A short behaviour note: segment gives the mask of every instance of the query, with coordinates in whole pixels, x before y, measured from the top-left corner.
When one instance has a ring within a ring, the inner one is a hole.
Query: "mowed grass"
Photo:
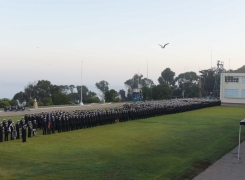
[[[245,107],[226,107],[222,106],[169,115],[102,126],[92,128],[52,134],[43,136],[39,130],[38,137],[27,138],[27,142],[23,143],[19,140],[11,141],[0,143],[0,179],[132,179],[136,180],[147,179],[191,179],[205,169],[206,167],[220,158],[235,147],[238,143],[238,133],[239,121],[245,118]],[[245,140],[245,132],[242,130],[242,140]],[[22,116],[17,117],[11,117],[15,120]]]

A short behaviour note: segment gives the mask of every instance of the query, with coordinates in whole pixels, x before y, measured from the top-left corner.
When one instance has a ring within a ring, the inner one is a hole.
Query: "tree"
[[[13,100],[9,101],[10,105],[13,106],[17,106],[18,104],[16,100],[12,99]]]
[[[178,77],[175,78],[175,82],[176,80],[179,84],[186,83],[197,83],[199,78],[195,72],[189,71],[191,72],[187,72],[179,74]]]
[[[152,98],[152,88],[146,87],[146,86],[142,88],[142,91],[144,100],[151,100]]]
[[[55,105],[60,105],[67,104],[71,103],[68,101],[70,101],[69,96],[60,92],[58,93],[53,95],[53,96],[52,100]]]
[[[53,103],[52,98],[48,97],[44,98],[43,98],[41,102],[44,103],[42,104],[46,106],[53,105]]]
[[[132,90],[136,88],[140,88],[139,85],[140,83],[141,85],[141,80],[143,76],[144,75],[140,75],[136,74],[131,78],[133,79],[128,79],[128,80],[124,82],[125,86],[127,87],[130,92],[132,92]]]
[[[154,100],[158,100],[167,99],[171,98],[171,90],[167,84],[162,84],[164,85],[158,85],[154,87],[153,86],[152,92],[152,96]]]
[[[71,88],[67,85],[60,85],[60,89],[62,93],[67,94],[69,93],[70,89]]]
[[[75,86],[73,85],[69,85],[69,89],[71,94],[75,93],[74,92]]]
[[[24,92],[20,92],[15,94],[13,98],[14,101],[19,100],[21,104],[25,100],[28,104],[32,104],[31,100],[33,100],[36,98],[38,103],[40,103],[44,105],[49,105],[53,104],[52,100],[55,99],[55,103],[59,103],[56,98],[60,96],[60,93],[63,94],[67,95],[69,100],[71,100],[74,102],[78,102],[81,98],[81,86],[76,87],[77,91],[76,93],[75,86],[73,85],[54,85],[50,83],[52,82],[45,80],[39,80],[36,84],[36,82],[29,83],[25,88]],[[96,93],[92,91],[89,91],[87,87],[86,86],[82,86],[82,93],[84,102],[86,102],[86,99],[90,97],[96,97]]]
[[[179,76],[175,78],[175,80],[178,84],[180,90],[181,88],[182,94],[182,96],[185,97],[189,98],[192,97],[198,97],[197,95],[197,93],[198,95],[200,90],[198,86],[199,78],[195,72],[187,72],[177,75]]]
[[[199,84],[191,84],[189,87],[188,91],[185,93],[185,97],[188,97],[186,98],[191,97],[199,97],[199,93],[201,90],[198,85]]]
[[[102,98],[104,99],[105,98],[105,94],[108,90],[109,92],[109,83],[107,81],[103,80],[95,84],[98,90],[100,90],[102,94]]]
[[[121,100],[125,101],[127,99],[125,90],[121,89],[120,91],[119,89],[119,95],[121,99]]]
[[[39,80],[36,85],[35,90],[36,88],[36,97],[33,98],[35,98],[39,101],[46,97],[51,97],[52,85],[50,81],[46,80]]]
[[[21,105],[25,100],[27,102],[28,101],[28,97],[27,97],[26,93],[25,93],[21,91],[20,92],[15,94],[13,98],[13,100],[16,100],[14,101],[18,100],[20,103]]]
[[[36,82],[35,81],[31,83],[30,81],[29,83],[24,89],[24,93],[25,93],[27,97],[27,101],[29,102],[30,100],[35,98],[36,97],[37,97]]]
[[[2,99],[0,99],[0,108],[4,108],[5,107],[10,106],[10,100],[6,98]]]
[[[215,70],[211,68],[212,69],[208,69],[199,71],[200,73],[200,79],[204,93],[204,95],[210,95],[210,92],[214,91],[213,90],[215,79],[215,75],[214,77],[215,71]]]
[[[115,99],[117,95],[117,91],[113,90],[115,89],[110,89],[112,90],[106,92],[105,95],[105,101],[108,102],[114,102]]]
[[[88,103],[88,98],[94,97],[92,98],[96,97],[97,94],[95,92],[91,91],[85,86],[83,84],[82,89],[82,95],[83,101],[84,103]],[[81,86],[76,86],[77,92],[78,93],[70,93],[69,95],[70,99],[76,102],[76,101],[80,101],[81,99]]]
[[[127,98],[125,97],[126,99],[130,101],[132,98],[133,89],[145,87],[152,88],[155,86],[153,81],[152,80],[147,78],[143,78],[143,75],[139,74],[135,74],[131,79],[129,79],[126,81],[124,83],[127,88]],[[148,98],[148,95],[147,96]]]
[[[145,78],[143,79],[142,79],[141,83],[143,88],[144,87],[152,88],[156,85],[154,83],[151,79]]]
[[[56,94],[62,92],[59,85],[51,85],[51,88],[50,91],[52,97],[55,93]]]
[[[178,88],[178,87],[172,91],[172,94],[173,98],[182,98],[183,97],[181,88]]]
[[[83,85],[82,88],[82,96],[83,100],[87,98],[87,94],[89,90],[88,89],[87,87]],[[81,86],[80,86],[75,87],[77,88],[78,96],[79,101],[81,98]]]
[[[97,94],[96,93],[92,91],[88,91],[87,96],[88,98],[93,97],[95,97]]]
[[[162,71],[161,75],[158,79],[158,80],[160,84],[166,84],[170,86],[174,85],[175,81],[174,80],[175,72],[173,72],[170,68],[166,68],[166,69]]]

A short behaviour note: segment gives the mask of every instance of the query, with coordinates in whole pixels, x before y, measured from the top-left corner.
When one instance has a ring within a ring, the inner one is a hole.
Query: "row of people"
[[[37,135],[37,124],[35,120],[34,121],[32,124],[31,121],[27,124],[26,125],[24,120],[20,121],[19,119],[16,124],[10,119],[9,119],[7,123],[5,118],[2,123],[1,121],[0,124],[0,142],[7,141],[9,140],[9,136],[10,136],[10,140],[18,139],[22,138],[22,141],[25,142],[26,142],[26,132],[27,130],[28,137],[35,136]]]
[[[115,121],[122,122],[138,119],[142,119],[167,114],[183,112],[207,107],[216,106],[220,105],[220,100],[190,99],[182,99],[180,100],[173,100],[151,101],[124,104],[122,108],[108,109],[86,110],[77,110],[72,112],[58,111],[37,113],[30,115],[26,114],[19,122],[18,120],[14,129],[11,119],[7,123],[5,119],[3,123],[3,128],[5,131],[5,137],[8,136],[8,131],[11,135],[11,139],[13,139],[16,131],[16,138],[18,140],[24,126],[28,131],[28,137],[36,136],[37,132],[37,128],[42,129],[42,133],[43,135],[55,133],[57,131],[58,133],[80,129],[115,123]],[[5,125],[8,124],[8,127]],[[9,138],[5,138],[5,140]]]

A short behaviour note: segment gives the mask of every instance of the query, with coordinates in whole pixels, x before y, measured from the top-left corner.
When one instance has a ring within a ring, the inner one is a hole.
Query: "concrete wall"
[[[220,87],[220,99],[222,103],[230,103],[245,104],[245,98],[242,98],[242,90],[245,90],[245,83],[242,82],[242,77],[245,77],[245,73],[223,73],[221,74]],[[225,89],[238,89],[238,96],[237,98],[233,97],[225,97]],[[233,82],[225,82],[225,76],[232,76],[239,77],[239,83]]]

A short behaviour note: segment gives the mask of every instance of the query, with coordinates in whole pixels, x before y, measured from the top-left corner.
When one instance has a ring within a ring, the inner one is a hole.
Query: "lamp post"
[[[81,67],[81,98],[80,105],[82,106],[83,105],[82,98],[82,70],[83,66],[83,62],[82,60]]]

